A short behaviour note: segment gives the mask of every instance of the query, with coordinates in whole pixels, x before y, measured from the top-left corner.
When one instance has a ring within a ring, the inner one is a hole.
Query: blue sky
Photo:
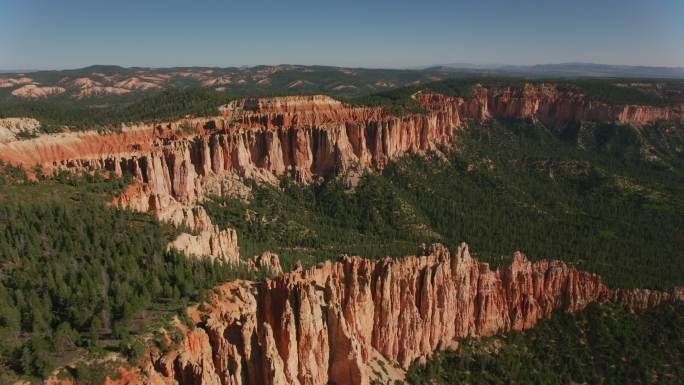
[[[97,0],[0,0],[0,69],[47,69],[74,68],[94,64],[165,67],[198,65],[217,66],[292,63],[378,67],[406,67],[439,63],[520,64],[571,62],[684,66],[684,0],[511,0],[445,1],[439,0],[351,1],[308,0],[254,1],[167,0],[161,1]]]

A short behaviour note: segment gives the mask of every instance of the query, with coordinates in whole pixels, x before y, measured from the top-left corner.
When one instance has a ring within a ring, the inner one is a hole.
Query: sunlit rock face
[[[481,336],[530,328],[554,311],[577,312],[593,302],[616,302],[637,310],[668,301],[684,300],[684,289],[668,293],[645,290],[610,290],[597,275],[583,272],[557,261],[530,262],[520,253],[515,253],[509,266],[494,270],[471,257],[465,244],[451,251],[438,244],[421,250],[417,256],[373,261],[353,256],[262,282],[230,282],[216,288],[204,310],[193,308],[189,313],[199,327],[184,331],[184,340],[170,353],[149,352],[136,368],[123,370],[110,384],[233,384],[370,384],[370,374],[367,365],[371,357],[380,355],[404,368],[417,359],[452,346],[465,335]],[[78,172],[108,171],[116,175],[130,174],[137,181],[111,203],[157,215],[158,219],[191,229],[168,246],[195,257],[207,256],[232,263],[241,262],[235,230],[218,230],[200,204],[209,195],[228,195],[240,189],[236,176],[272,183],[284,176],[305,184],[330,174],[379,169],[400,156],[447,148],[453,144],[455,130],[467,129],[469,120],[532,118],[552,127],[585,120],[640,126],[664,119],[682,122],[682,109],[630,105],[616,106],[589,101],[583,95],[559,90],[551,85],[536,84],[517,89],[491,90],[480,86],[467,98],[420,92],[413,97],[427,112],[398,117],[377,108],[348,106],[326,96],[291,97],[241,100],[221,107],[216,117],[185,119],[167,123],[131,125],[112,133],[81,132],[46,135],[24,141],[8,135],[0,144],[0,160],[31,168],[39,164],[48,173],[63,170]],[[265,268],[278,275],[282,270],[276,255],[266,253],[247,261],[250,268]]]
[[[301,183],[308,183],[326,175],[351,173],[382,168],[390,161],[407,154],[420,154],[453,146],[455,130],[467,129],[468,121],[495,118],[531,118],[555,127],[574,121],[590,120],[639,126],[663,119],[682,121],[681,107],[673,108],[628,105],[616,106],[589,101],[581,94],[560,91],[551,84],[535,84],[516,89],[491,90],[483,87],[475,88],[470,97],[447,97],[439,94],[420,92],[412,96],[427,112],[396,117],[379,108],[350,106],[326,96],[302,96],[239,100],[219,108],[220,116],[186,119],[160,124],[141,124],[125,126],[118,132],[106,134],[87,132],[46,135],[30,140],[0,142],[0,160],[31,168],[39,164],[48,173],[60,170],[87,172],[106,170],[118,175],[130,174],[139,182],[115,199],[115,204],[141,211],[154,211],[160,219],[185,226],[197,233],[184,235],[170,246],[192,255],[208,255],[214,258],[235,262],[239,259],[235,233],[218,231],[198,205],[209,195],[225,195],[234,190],[236,176],[276,184],[279,177],[289,177]]]
[[[644,308],[668,301],[684,300],[684,290],[668,293],[643,290],[612,290],[605,286],[598,275],[580,271],[557,261],[530,262],[519,252],[513,255],[511,264],[494,270],[470,256],[467,245],[463,244],[451,251],[438,243],[410,257],[372,261],[357,257],[348,257],[258,283],[242,281],[227,283],[216,287],[206,305],[193,307],[187,312],[198,327],[191,330],[183,327],[185,339],[174,349],[164,354],[152,350],[140,363],[139,367],[124,371],[122,384],[317,384],[369,384],[371,374],[367,366],[371,357],[380,355],[406,369],[415,360],[428,356],[437,350],[456,346],[458,340],[467,336],[485,336],[508,331],[528,329],[555,311],[574,313],[593,303],[613,302],[633,308]]]

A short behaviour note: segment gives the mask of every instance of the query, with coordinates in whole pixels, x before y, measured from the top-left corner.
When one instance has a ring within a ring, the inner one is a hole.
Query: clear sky
[[[684,0],[409,0],[379,1],[281,0],[277,1],[157,0],[0,0],[0,69],[47,69],[74,68],[94,64],[114,64],[128,66],[220,66],[288,63],[378,67],[406,67],[431,64],[460,62],[484,64],[527,64],[573,62],[684,66]]]

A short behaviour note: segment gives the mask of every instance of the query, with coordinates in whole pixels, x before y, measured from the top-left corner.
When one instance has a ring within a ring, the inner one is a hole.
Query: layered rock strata
[[[199,203],[209,195],[223,195],[231,191],[236,175],[275,184],[279,176],[290,176],[302,182],[308,182],[318,176],[355,169],[359,170],[383,166],[390,160],[407,153],[427,151],[450,142],[457,123],[455,112],[448,109],[442,112],[399,118],[386,115],[378,108],[351,108],[327,97],[309,97],[277,98],[259,102],[246,100],[221,109],[224,113],[220,118],[190,119],[170,123],[163,126],[130,126],[114,134],[77,133],[46,136],[32,140],[2,144],[0,158],[29,167],[39,164],[48,172],[65,169],[80,172],[104,170],[120,175],[131,174],[139,183],[132,186],[113,203],[137,210],[155,212],[159,218],[193,230],[199,234],[185,233],[171,247],[193,255],[205,255],[236,263],[239,254],[233,231],[214,229]]]
[[[327,262],[306,271],[292,273],[259,283],[241,281],[227,283],[216,288],[207,304],[189,310],[190,317],[198,325],[192,329],[183,328],[185,337],[178,347],[167,354],[152,352],[142,360],[140,368],[127,372],[127,384],[203,384],[207,385],[272,384],[322,385],[327,384],[369,384],[370,374],[367,368],[370,358],[378,354],[406,369],[414,360],[456,345],[459,339],[468,336],[485,336],[508,331],[529,329],[555,311],[574,313],[594,302],[612,302],[639,309],[669,301],[684,301],[684,290],[667,293],[642,290],[612,290],[605,286],[598,275],[580,271],[558,261],[529,262],[521,252],[513,256],[511,265],[494,270],[470,256],[467,245],[463,244],[452,252],[437,243],[420,256],[372,261],[356,257],[346,257],[336,262]]]
[[[633,126],[640,126],[654,123],[659,120],[684,121],[684,105],[666,107],[643,105],[616,105],[593,100],[585,95],[571,90],[559,91],[561,87],[555,84],[526,84],[519,89],[507,88],[495,91],[482,87],[475,88],[471,99],[455,98],[446,98],[455,100],[461,107],[459,109],[464,117],[481,119],[494,118],[500,119],[521,118],[533,118],[550,127],[559,126],[571,122],[593,121],[604,123],[614,123]],[[432,94],[429,98],[438,100],[431,102],[439,104],[440,96]]]
[[[101,134],[93,132],[48,135],[30,140],[0,143],[0,160],[31,167],[39,164],[48,172],[64,169],[78,171],[106,170],[118,175],[131,174],[139,182],[114,202],[138,210],[155,212],[160,219],[186,226],[199,234],[188,233],[171,246],[195,255],[200,254],[235,262],[238,254],[234,233],[222,233],[212,225],[199,204],[207,195],[224,195],[232,190],[236,175],[276,184],[278,177],[290,177],[305,183],[326,175],[382,168],[390,161],[409,153],[422,153],[448,146],[453,142],[454,130],[466,128],[468,119],[510,118],[533,118],[549,125],[562,125],[570,121],[594,120],[636,125],[649,124],[661,119],[682,120],[681,108],[642,106],[615,106],[589,101],[582,95],[569,92],[560,92],[555,85],[526,85],[520,90],[506,89],[495,92],[482,87],[476,88],[471,98],[451,97],[430,93],[417,93],[414,97],[428,112],[400,117],[389,115],[380,108],[352,107],[325,96],[290,97],[240,100],[220,108],[220,117],[185,119],[164,124],[144,124],[123,127],[120,132]]]
[[[236,282],[219,286],[204,311],[194,310],[190,314],[199,327],[187,331],[180,347],[167,354],[149,353],[139,370],[122,371],[121,379],[109,383],[134,384],[368,384],[368,358],[380,355],[402,367],[436,350],[449,347],[466,335],[485,335],[529,328],[555,311],[576,312],[592,302],[616,302],[637,310],[671,300],[684,300],[684,290],[668,293],[641,290],[610,290],[597,275],[585,273],[554,260],[531,263],[518,253],[509,267],[493,270],[471,258],[465,245],[452,253],[435,245],[424,255],[396,260],[368,261],[355,256],[260,283]],[[591,120],[641,126],[663,119],[683,122],[682,107],[616,106],[589,101],[583,95],[559,91],[556,87],[539,85],[494,91],[479,87],[469,99],[421,92],[413,96],[428,112],[400,117],[388,115],[378,108],[351,107],[324,96],[242,100],[220,108],[221,116],[181,120],[163,124],[143,124],[124,127],[119,133],[101,134],[93,132],[49,135],[29,140],[0,142],[0,160],[30,168],[40,164],[47,173],[65,169],[85,173],[103,169],[117,175],[130,174],[138,181],[113,203],[137,210],[155,212],[160,219],[192,229],[168,246],[192,255],[207,255],[234,263],[240,259],[234,230],[218,230],[199,204],[209,195],[223,195],[235,190],[235,175],[274,183],[280,176],[289,176],[306,183],[324,175],[384,167],[390,161],[408,153],[421,153],[452,144],[454,130],[466,128],[468,119],[511,118],[532,118],[554,127],[573,121]],[[271,254],[252,259],[252,266],[268,266],[277,272],[279,265]]]

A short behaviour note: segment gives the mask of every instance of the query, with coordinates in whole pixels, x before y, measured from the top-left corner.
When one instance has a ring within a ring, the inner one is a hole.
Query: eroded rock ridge
[[[669,301],[684,300],[684,290],[667,293],[644,290],[612,290],[605,286],[598,275],[580,271],[559,261],[528,261],[522,253],[515,253],[509,266],[493,269],[471,257],[467,245],[462,244],[452,252],[437,243],[418,256],[372,261],[357,257],[345,257],[335,262],[327,262],[305,271],[291,273],[260,283],[242,281],[227,283],[216,288],[207,304],[190,309],[189,313],[196,327],[184,330],[184,338],[178,347],[165,354],[153,350],[144,358],[139,369],[125,372],[126,384],[196,384],[215,385],[297,384],[301,385],[348,384],[369,384],[371,374],[367,367],[370,357],[379,355],[405,369],[415,360],[441,349],[453,348],[465,336],[485,336],[508,331],[528,329],[555,311],[574,313],[593,303],[615,302],[637,310]]]
[[[219,117],[184,119],[163,124],[142,124],[123,127],[120,132],[105,134],[88,132],[47,135],[29,140],[0,143],[0,159],[30,168],[40,164],[47,172],[63,169],[78,171],[106,170],[119,175],[127,172],[139,181],[114,203],[138,210],[155,212],[159,218],[193,229],[170,246],[192,255],[207,255],[234,263],[240,258],[233,230],[218,230],[211,222],[199,203],[208,196],[229,194],[236,186],[236,176],[274,183],[281,177],[291,177],[304,184],[324,175],[351,173],[384,167],[389,161],[410,153],[421,153],[448,147],[453,143],[454,131],[467,127],[467,120],[497,118],[532,118],[555,127],[571,121],[591,120],[636,125],[649,124],[661,119],[682,121],[681,108],[627,105],[616,106],[590,101],[580,94],[559,91],[554,85],[527,85],[520,90],[508,89],[493,91],[482,87],[476,88],[470,98],[450,97],[432,93],[418,93],[413,97],[428,112],[399,117],[388,114],[380,108],[348,106],[327,96],[304,96],[261,99],[244,99],[221,107]]]

